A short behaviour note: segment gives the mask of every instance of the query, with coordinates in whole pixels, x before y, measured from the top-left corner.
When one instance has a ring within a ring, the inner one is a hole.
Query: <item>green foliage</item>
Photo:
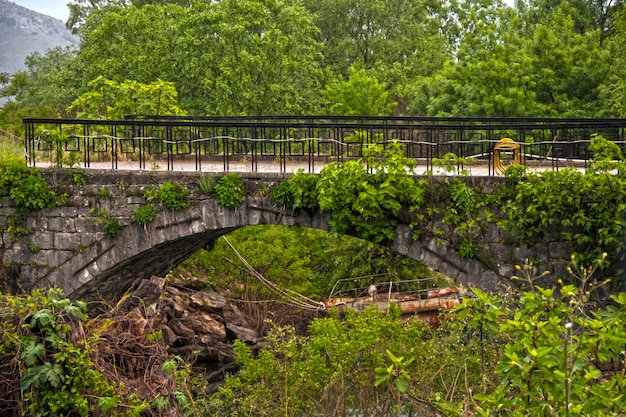
[[[574,17],[578,13],[570,12],[565,8],[553,10],[545,19],[533,24],[533,20],[522,21],[519,14],[525,8],[516,9],[497,6],[502,3],[490,2],[491,8],[485,13],[476,10],[474,3],[467,1],[467,10],[459,21],[461,33],[456,59],[448,61],[439,72],[432,76],[418,81],[413,112],[435,115],[501,117],[528,116],[596,116],[607,105],[598,100],[597,92],[609,69],[609,53],[600,47],[600,33],[596,31],[580,32],[574,27]]]
[[[356,238],[314,229],[294,227],[263,225],[238,229],[228,235],[229,241],[254,268],[267,279],[282,288],[286,288],[316,300],[323,300],[328,297],[337,280],[353,277],[373,277],[377,281],[396,281],[439,276],[423,264],[393,251],[389,248]],[[240,262],[234,259],[232,249],[220,238],[209,248],[199,251],[183,263],[174,273],[183,276],[191,273],[204,279],[208,287],[226,294],[231,298],[242,300],[238,305],[243,312],[250,312],[247,316],[256,320],[255,325],[264,330],[269,325],[263,321],[271,318],[275,323],[299,325],[301,313],[292,313],[298,308],[269,301],[276,300],[276,295],[251,276]],[[263,299],[268,303],[258,303]],[[180,269],[188,272],[181,274]],[[232,259],[232,263],[223,260]]]
[[[506,183],[511,186],[514,186],[526,179],[527,175],[527,168],[523,165],[518,165],[514,164],[506,168],[504,175],[506,179]]]
[[[169,208],[175,210],[181,210],[187,207],[191,204],[189,197],[189,190],[178,184],[170,182],[165,182],[159,189],[157,193],[157,197],[160,202]]]
[[[90,91],[83,94],[70,105],[67,111],[76,113],[77,117],[85,119],[94,118],[122,119],[126,115],[136,114],[147,115],[181,115],[185,113],[178,106],[178,94],[173,83],[159,80],[147,84],[143,84],[136,81],[127,80],[122,83],[118,83],[100,76],[89,83]]]
[[[133,210],[133,221],[141,225],[145,225],[151,222],[156,218],[157,212],[155,208],[151,204],[147,204]]]
[[[20,361],[22,399],[4,398],[10,405],[12,400],[20,401],[22,411],[29,415],[62,415],[71,413],[86,416],[97,409],[95,403],[101,395],[114,396],[117,387],[109,383],[101,373],[94,369],[94,364],[89,357],[94,341],[89,339],[78,340],[74,338],[73,327],[79,322],[87,319],[85,304],[81,302],[73,303],[68,299],[61,297],[59,290],[51,290],[46,293],[39,290],[24,299],[17,297],[3,297],[1,301],[3,314],[3,324],[0,329],[0,338],[2,345],[0,352],[3,361]]]
[[[105,198],[105,199],[110,197],[110,192],[108,188],[104,187],[105,188],[101,188],[98,190],[98,194],[101,198]]]
[[[159,79],[173,83],[180,95],[180,105],[194,114],[236,115],[241,114],[278,114],[311,113],[317,106],[322,73],[319,62],[319,44],[315,38],[317,31],[310,15],[299,2],[288,0],[229,0],[217,2],[194,2],[178,5],[171,2],[125,7],[108,6],[88,16],[81,28],[82,45],[77,58],[85,65],[83,84],[101,77],[121,83],[125,79],[147,84]]]
[[[318,207],[317,198],[317,186],[319,179],[318,175],[304,173],[304,170],[300,169],[286,180],[275,186],[270,190],[269,198],[276,203],[281,206],[293,209],[306,209],[313,210]]]
[[[588,151],[592,154],[590,170],[597,173],[607,172],[615,170],[623,177],[625,165],[621,149],[616,143],[608,140],[602,136],[597,134],[593,134],[591,139]]]
[[[480,253],[477,243],[470,238],[467,237],[460,241],[457,251],[458,255],[462,258],[467,259],[479,259]]]
[[[514,195],[504,205],[505,218],[501,226],[514,233],[523,242],[529,242],[548,233],[556,232],[573,242],[574,248],[588,263],[599,257],[604,251],[610,255],[607,260],[618,260],[624,253],[624,242],[622,238],[626,232],[626,193],[626,183],[623,176],[610,174],[605,172],[596,173],[592,170],[583,173],[570,168],[557,171],[548,171],[541,173],[530,173],[514,187]]]
[[[310,174],[305,174],[302,169],[295,173],[287,181],[291,188],[293,196],[293,203],[292,208],[296,209],[300,208],[313,210],[318,208],[318,201],[317,203],[318,196],[317,185],[319,181],[319,176]]]
[[[4,295],[0,296],[0,308],[3,320],[0,326],[0,391],[3,405],[8,413],[17,411],[30,416],[112,416],[138,417],[142,412],[149,412],[153,415],[165,415],[166,402],[158,398],[165,398],[172,405],[168,397],[160,395],[153,397],[154,408],[125,385],[128,381],[122,368],[109,373],[102,363],[117,359],[111,357],[111,351],[99,352],[101,339],[99,334],[93,332],[94,320],[87,316],[86,304],[81,301],[74,302],[64,297],[59,289],[33,291],[30,295],[21,297]],[[142,341],[145,347],[152,347],[151,342]],[[107,338],[116,337],[109,332]],[[173,373],[177,369],[167,368]]]
[[[478,259],[480,254],[476,240],[479,236],[482,219],[480,210],[485,204],[485,196],[478,192],[464,181],[460,179],[456,179],[448,183],[448,188],[449,198],[446,204],[443,218],[443,222],[448,224],[453,227],[456,234],[455,238],[461,239],[458,246],[458,254],[463,258],[471,258]]]
[[[349,115],[356,116],[360,115],[377,116],[390,115],[397,103],[389,102],[388,98],[389,94],[385,83],[380,84],[377,79],[368,75],[365,69],[358,70],[354,67],[350,67],[348,80],[344,80],[343,76],[339,74],[338,79],[328,84],[322,94],[327,106],[326,110],[327,114],[339,115]]]
[[[314,320],[309,327],[307,336],[294,336],[290,328],[274,328],[268,337],[268,346],[255,355],[242,343],[236,343],[237,360],[243,370],[235,377],[230,377],[212,400],[212,415],[239,415],[254,407],[261,416],[283,416],[287,412],[303,415],[332,415],[341,409],[341,415],[374,415],[384,417],[402,415],[429,415],[436,397],[463,399],[463,389],[443,381],[463,375],[466,382],[473,385],[481,379],[480,365],[469,352],[477,347],[476,342],[462,335],[461,326],[445,321],[437,330],[417,320],[400,321],[399,309],[393,307],[388,315],[371,308],[358,313],[351,311],[341,320],[335,315]]]
[[[467,157],[461,157],[451,152],[447,153],[440,158],[433,158],[433,165],[437,167],[437,174],[449,174],[454,173],[462,175],[467,175],[472,172],[462,167],[466,164],[471,164],[476,162],[475,158]]]
[[[388,350],[385,351],[391,362],[391,364],[386,367],[375,368],[376,376],[375,386],[378,386],[385,382],[392,380],[397,390],[401,393],[405,393],[408,388],[410,380],[410,375],[405,369],[414,361],[414,357],[405,361],[403,357],[397,357]]]
[[[626,406],[623,396],[616,396],[614,389],[625,382],[623,373],[610,368],[625,340],[623,336],[615,338],[610,335],[623,332],[626,296],[619,294],[612,297],[614,304],[605,309],[590,310],[593,291],[607,282],[596,282],[592,277],[599,263],[584,268],[574,261],[572,268],[574,284],[561,284],[561,289],[545,288],[536,284],[536,280],[545,274],[538,275],[531,263],[519,268],[520,276],[513,278],[525,282],[527,290],[522,293],[514,308],[510,310],[496,299],[477,292],[478,299],[460,309],[486,330],[497,331],[510,338],[496,367],[501,382],[494,391],[473,396],[478,403],[475,411],[477,415],[487,416],[495,413],[509,415],[584,415],[615,416],[624,414]],[[608,366],[609,370],[602,371],[603,366]]]
[[[393,239],[396,226],[401,219],[413,227],[414,231],[419,230],[419,222],[421,218],[417,212],[424,202],[424,182],[416,181],[411,175],[415,166],[415,161],[404,157],[399,143],[391,142],[384,148],[378,144],[363,149],[366,160],[353,161],[331,164],[322,169],[317,186],[319,209],[331,212],[330,227],[335,231],[354,235],[361,238],[379,242]],[[368,169],[374,172],[369,174]]]
[[[0,161],[3,161],[16,158],[22,158],[24,153],[24,143],[21,141],[11,137],[7,137],[0,132]],[[0,113],[2,111],[0,108]],[[6,127],[3,128],[6,129]]]
[[[149,202],[132,211],[133,221],[138,224],[145,225],[153,221],[156,217],[158,213],[158,209],[153,205],[159,204],[173,210],[181,210],[187,208],[191,203],[189,190],[185,187],[179,184],[172,182],[165,182],[158,188],[151,186],[145,190],[143,196]]]
[[[123,228],[119,222],[118,218],[111,218],[109,213],[105,210],[93,207],[91,209],[91,213],[94,217],[94,222],[103,226],[105,237],[110,238],[114,238],[118,236],[121,232]]]
[[[279,206],[286,207],[293,207],[294,203],[294,198],[291,186],[288,181],[283,181],[270,188],[269,195],[270,200],[274,202]]]
[[[448,14],[443,3],[430,3],[419,0],[305,0],[304,4],[310,12],[319,31],[318,37],[322,42],[322,67],[330,70],[332,80],[336,80],[338,75],[349,76],[351,69],[361,68],[367,71],[368,76],[383,82],[388,86],[389,96],[399,103],[398,110],[405,112],[405,105],[410,96],[411,84],[416,78],[427,75],[440,68],[444,61],[452,57],[452,48],[446,37],[451,34],[441,29],[447,26]],[[375,98],[363,97],[366,102],[371,103]],[[362,107],[356,102],[354,109]],[[366,89],[372,84],[366,83]]]
[[[288,179],[274,186],[270,191],[269,198],[278,205],[292,209],[303,209],[314,210],[318,208],[317,197],[317,184],[320,178],[316,175],[310,174],[305,174],[304,170],[300,169]]]
[[[0,169],[0,192],[4,195],[9,195],[13,201],[18,207],[30,210],[37,210],[47,208],[54,207],[57,202],[55,194],[50,188],[37,169],[27,167],[24,160],[18,159],[9,159],[2,162]]]
[[[224,207],[233,209],[239,207],[245,200],[246,194],[243,182],[237,173],[230,173],[221,178],[216,185],[214,190],[217,201]]]
[[[72,167],[70,168],[69,169],[69,174],[71,175],[72,181],[75,185],[80,186],[86,185],[87,184],[87,180],[85,176],[85,171],[81,168]]]
[[[205,195],[210,196],[214,195],[215,188],[217,181],[216,177],[209,175],[204,175],[199,178],[198,184],[200,189]]]

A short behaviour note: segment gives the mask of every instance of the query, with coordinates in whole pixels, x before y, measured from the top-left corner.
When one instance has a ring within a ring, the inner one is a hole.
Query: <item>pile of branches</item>
[[[164,344],[153,327],[159,298],[165,288],[165,280],[154,277],[149,280],[142,280],[110,311],[91,320],[87,316],[85,303],[73,302],[63,297],[59,290],[40,290],[23,297],[0,295],[0,416],[41,415],[68,415],[101,416],[112,415],[179,416],[183,395],[176,392],[176,367],[180,364],[168,354]]]

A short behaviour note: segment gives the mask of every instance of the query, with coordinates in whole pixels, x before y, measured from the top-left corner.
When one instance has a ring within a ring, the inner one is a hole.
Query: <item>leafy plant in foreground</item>
[[[151,187],[144,192],[144,197],[150,202],[157,201],[169,208],[173,210],[181,210],[187,207],[191,204],[189,197],[189,190],[179,184],[168,181],[163,184],[157,189]]]
[[[237,173],[230,173],[220,179],[214,189],[217,201],[226,208],[237,208],[245,199],[245,190],[243,182]]]
[[[0,296],[0,304],[3,314],[3,321],[0,327],[0,402],[3,412],[36,416],[68,415],[87,416],[137,416],[149,406],[123,389],[122,385],[111,381],[99,370],[92,359],[99,339],[86,329],[87,316],[85,303],[64,298],[58,289],[46,291],[38,290],[26,297]]]
[[[626,412],[626,399],[617,393],[622,392],[626,386],[626,376],[616,366],[626,341],[626,293],[611,296],[612,304],[605,309],[592,309],[593,291],[609,281],[598,282],[592,277],[603,259],[586,268],[572,258],[571,273],[576,280],[575,284],[565,284],[560,280],[561,288],[544,288],[536,284],[536,280],[547,273],[539,274],[531,263],[518,268],[520,275],[512,278],[526,284],[526,290],[521,293],[515,309],[509,312],[497,302],[491,302],[479,292],[477,302],[466,303],[458,310],[465,315],[482,304],[486,313],[479,316],[481,324],[510,338],[495,369],[502,382],[490,393],[476,393],[473,397],[477,403],[473,414],[485,416],[497,415],[568,416],[572,415],[595,416],[621,416]]]
[[[360,312],[349,311],[343,320],[333,314],[326,318],[318,318],[311,323],[308,336],[295,336],[291,328],[275,328],[268,337],[268,346],[255,355],[242,343],[236,344],[237,360],[242,367],[240,374],[229,378],[207,407],[208,415],[241,415],[252,408],[258,416],[310,415],[339,415],[346,416],[375,415],[381,417],[404,415],[436,416],[434,402],[439,398],[449,400],[462,398],[466,389],[481,381],[480,364],[472,353],[477,349],[477,339],[469,339],[463,332],[464,323],[443,320],[438,328],[430,327],[418,320],[400,320],[400,310],[393,305],[388,314],[371,308]]]
[[[151,204],[147,204],[133,210],[133,221],[141,225],[145,225],[151,222],[156,218],[157,212],[155,208]]]

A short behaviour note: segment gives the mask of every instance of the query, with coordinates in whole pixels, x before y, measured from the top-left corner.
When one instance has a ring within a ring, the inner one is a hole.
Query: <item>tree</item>
[[[601,114],[606,117],[626,117],[626,55],[623,46],[626,41],[626,13],[624,11],[616,15],[615,31],[614,36],[607,40],[605,44],[610,56],[609,62],[611,63],[610,68],[606,77],[599,89],[599,101],[602,105],[603,110]]]
[[[615,16],[624,8],[624,0],[518,0],[515,5],[522,15],[524,20],[530,22],[546,22],[550,20],[550,16],[555,12],[559,10],[566,12],[573,19],[574,29],[577,33],[582,34],[589,32],[599,31],[600,35],[598,39],[601,45],[604,41],[612,36],[614,30]]]
[[[129,7],[106,11],[95,11],[90,14],[81,31],[82,41],[79,58],[85,67],[83,79],[84,85],[101,76],[106,79],[120,83],[130,80],[146,84],[159,79],[176,83],[181,96],[197,87],[200,81],[184,71],[180,64],[184,61],[185,50],[177,45],[181,37],[181,24],[189,14],[187,10],[175,5],[161,6]],[[188,83],[180,82],[186,76],[190,78]]]
[[[317,37],[323,46],[323,65],[331,78],[339,75],[348,76],[351,66],[365,69],[371,75],[386,82],[390,90],[392,99],[403,104],[407,97],[406,87],[413,78],[430,74],[441,66],[444,60],[450,56],[450,48],[445,38],[441,33],[445,13],[440,2],[427,0],[305,0],[305,4],[314,16],[314,21],[320,31]]]
[[[483,21],[480,14],[471,12],[459,47],[456,61],[448,61],[440,71],[431,77],[421,79],[416,83],[418,90],[413,109],[416,113],[436,115],[499,117],[545,114],[545,109],[537,102],[534,90],[535,84],[528,74],[531,70],[532,58],[519,51],[525,49],[525,39],[518,34],[519,19],[511,9],[499,8],[491,18],[492,22]]]
[[[198,2],[186,8],[174,4],[160,5],[148,5],[138,8],[133,6],[113,11],[91,13],[82,30],[83,40],[80,57],[86,66],[85,77],[88,82],[100,75],[117,82],[129,79],[144,83],[159,79],[175,83],[182,107],[195,114],[258,114],[311,112],[319,101],[319,81],[320,75],[318,46],[313,38],[315,28],[307,11],[296,3],[289,0],[265,0],[253,1],[227,0],[216,3]]]
[[[502,8],[496,13],[499,18],[487,24],[474,15],[473,30],[464,34],[455,61],[450,61],[435,76],[418,80],[414,111],[435,115],[498,117],[547,116],[571,117],[597,115],[602,107],[597,99],[598,89],[606,76],[608,65],[607,54],[598,47],[598,31],[581,34],[574,32],[572,18],[561,12],[554,12],[549,23],[528,27],[512,9]]]
[[[379,83],[376,78],[368,76],[367,72],[363,69],[358,70],[354,67],[350,67],[349,72],[349,77],[346,81],[340,73],[337,79],[328,83],[322,94],[326,103],[326,110],[327,114],[359,116],[358,115],[376,116],[389,115],[397,104],[389,101],[388,97],[389,95],[385,83]]]
[[[205,89],[206,114],[288,114],[312,112],[318,105],[321,74],[319,65],[320,47],[314,37],[317,31],[310,14],[297,1],[287,0],[224,0],[215,4],[203,25],[205,32],[199,34],[205,39],[204,44],[209,50],[203,54],[203,61],[207,63],[202,85]]]
[[[84,23],[85,23],[92,11],[99,10],[123,8],[129,5],[128,0],[74,0],[67,4],[70,11],[68,19],[65,26],[75,34],[80,32]]]
[[[178,105],[178,95],[173,83],[158,80],[149,84],[142,84],[135,81],[126,81],[120,84],[102,77],[98,77],[89,84],[91,91],[84,93],[74,101],[67,111],[75,112],[78,118],[96,118],[121,119],[126,115],[182,115],[183,111]]]
[[[66,108],[79,93],[81,86],[81,77],[82,67],[76,59],[76,50],[69,48],[56,48],[47,51],[44,55],[37,53],[30,55],[26,60],[27,69],[10,75],[0,91],[0,97],[12,97],[11,101],[4,104],[0,111],[0,124],[3,128],[17,135],[22,135],[24,129],[22,118],[27,117],[41,117],[52,118],[67,116]]]
[[[63,115],[66,107],[73,99],[79,91],[81,66],[76,60],[76,51],[71,48],[55,48],[47,51],[44,55],[34,53],[26,58],[27,70],[12,75],[8,84],[3,90],[3,95],[14,96],[21,107],[46,107],[50,109],[50,116],[56,116]]]

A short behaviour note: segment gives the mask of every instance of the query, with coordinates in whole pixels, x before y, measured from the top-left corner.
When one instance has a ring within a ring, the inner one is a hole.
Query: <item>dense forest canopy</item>
[[[626,116],[625,69],[626,13],[622,12],[624,0],[518,0],[513,7],[499,0],[223,0],[148,1],[144,0],[73,0],[69,5],[71,13],[67,25],[82,38],[78,49],[56,49],[27,58],[27,71],[0,76],[0,95],[11,98],[0,113],[0,124],[17,133],[21,128],[21,116],[76,117],[81,109],[73,104],[76,100],[85,103],[98,92],[98,85],[131,83],[136,86],[166,84],[175,89],[173,106],[186,114],[208,115],[307,114],[430,115],[504,117],[527,116],[562,117],[622,117]],[[93,117],[111,117],[106,110]]]

